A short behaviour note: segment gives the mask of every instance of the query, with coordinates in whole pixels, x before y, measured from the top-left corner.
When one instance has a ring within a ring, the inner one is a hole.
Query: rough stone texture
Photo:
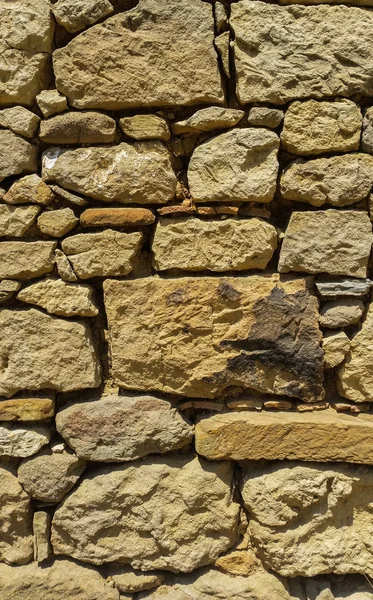
[[[136,140],[157,139],[167,141],[170,139],[170,131],[167,122],[162,118],[155,115],[148,114],[140,115],[142,114],[133,116],[121,118],[119,122],[120,127],[124,134]]]
[[[44,309],[50,314],[67,317],[79,316],[84,317],[92,317],[98,315],[98,308],[93,299],[93,290],[90,285],[84,284],[78,285],[67,283],[60,279],[44,279],[24,288],[18,293],[17,298],[23,302],[39,306]]]
[[[367,153],[373,154],[373,107],[369,107],[364,114],[362,135],[361,144],[361,149],[365,152],[369,152]]]
[[[57,22],[65,28],[68,32],[73,33],[80,31],[94,24],[102,18],[107,16],[113,12],[113,7],[109,0],[59,0],[52,6],[52,10]]]
[[[29,458],[22,461],[18,469],[18,478],[22,486],[25,490],[32,498],[48,503],[56,503],[62,501],[65,496],[73,487],[76,484],[85,468],[85,462],[74,455],[66,453],[59,454],[43,452],[43,453]]]
[[[231,78],[230,65],[230,33],[231,32],[227,31],[214,38],[214,45],[220,57],[224,74],[229,79]]]
[[[153,265],[156,270],[179,269],[190,271],[210,270],[219,272],[223,271],[253,269],[265,269],[277,246],[277,231],[272,225],[258,219],[242,220],[227,219],[220,221],[204,221],[194,218],[184,219],[162,219],[157,225],[152,246],[152,250],[154,254]]]
[[[50,204],[54,197],[53,193],[50,189],[36,173],[32,175],[29,175],[15,181],[11,186],[3,198],[4,202],[15,205],[32,203],[46,206]]]
[[[96,564],[115,561],[130,563],[132,567],[143,570],[160,569],[188,572],[214,561],[218,555],[233,545],[237,538],[238,505],[231,498],[232,466],[228,463],[208,463],[197,458],[183,457],[166,458],[154,458],[124,466],[105,467],[91,473],[56,511],[52,526],[52,542],[55,554],[68,553],[75,558]],[[85,516],[88,509],[90,514],[89,523]]]
[[[62,245],[62,249],[69,258],[75,272],[78,277],[83,280],[93,277],[123,276],[131,272],[133,267],[133,261],[139,251],[142,241],[142,234],[137,232],[135,233],[122,233],[111,229],[107,229],[102,232],[96,233],[85,233],[69,237],[63,240]]]
[[[185,120],[177,122],[171,127],[174,134],[178,134],[198,132],[204,132],[212,130],[230,128],[237,124],[244,117],[244,111],[240,110],[220,107],[208,107],[210,108],[201,109]]]
[[[74,283],[78,281],[78,279],[74,272],[70,263],[67,257],[63,252],[58,249],[56,249],[55,253],[55,257],[57,272],[63,281],[70,282]]]
[[[291,271],[297,271],[309,273],[321,273],[325,272],[336,275],[348,275],[364,278],[367,274],[367,267],[373,239],[371,223],[367,213],[363,211],[340,211],[331,209],[326,211],[302,212],[293,212],[287,228],[281,250],[278,268],[280,273],[287,273]]]
[[[124,143],[111,147],[95,147],[64,151],[57,149],[48,151],[44,154],[43,169],[43,178],[48,181],[52,181],[71,191],[83,194],[95,200],[106,202],[134,203],[138,204],[165,203],[173,198],[176,190],[176,178],[171,166],[170,156],[160,141],[138,142],[133,145]]]
[[[283,7],[258,1],[244,0],[232,6],[230,22],[235,34],[235,61],[237,73],[237,92],[240,103],[265,102],[284,104],[291,100],[310,97],[321,98],[335,95],[349,97],[355,94],[371,95],[373,91],[373,80],[370,75],[373,50],[370,39],[373,26],[373,14],[358,8],[339,6],[289,6]],[[276,34],[272,35],[273,23],[276,23]]]
[[[23,425],[21,426],[9,424],[2,424],[0,427],[0,456],[4,457],[23,458],[31,456],[35,454],[44,446],[49,442],[51,435],[50,431],[47,427],[39,425]]]
[[[150,225],[155,222],[155,217],[152,211],[144,208],[95,208],[91,209],[86,209],[80,216],[80,223],[82,227],[109,227],[136,228]]]
[[[5,241],[0,243],[0,278],[12,278],[22,280],[26,280],[41,276],[52,271],[54,263],[54,251],[56,244],[53,242],[39,241],[31,242]]]
[[[60,187],[55,185],[51,185],[50,188],[56,195],[74,206],[84,207],[89,204],[89,200],[76,195],[69,192]]]
[[[280,184],[281,193],[283,197],[290,200],[308,203],[314,206],[320,206],[325,203],[341,207],[349,205],[367,198],[373,185],[373,157],[360,153],[329,157],[305,161],[299,159],[289,165],[282,173]]]
[[[12,176],[24,173],[31,173],[37,171],[37,147],[11,131],[0,129],[0,181]]]
[[[0,236],[4,236],[23,237],[27,231],[35,221],[40,209],[38,206],[27,206],[17,207],[6,205],[0,205]]]
[[[67,101],[66,97],[59,93],[55,88],[54,90],[43,90],[36,98],[37,103],[44,117],[47,118],[62,112],[67,109]]]
[[[359,149],[362,121],[362,115],[358,106],[353,101],[343,99],[332,102],[320,102],[313,100],[292,103],[286,112],[281,137],[281,143],[288,152],[299,155],[321,154],[329,152],[347,152]]]
[[[372,470],[356,466],[338,465],[307,465],[273,463],[267,466],[252,466],[246,471],[242,484],[242,497],[250,516],[250,536],[259,557],[268,568],[284,576],[312,576],[325,573],[365,573],[372,576],[371,553],[371,534]]]
[[[20,421],[24,422],[31,421],[41,421],[53,418],[54,414],[54,396],[50,394],[43,397],[38,397],[35,395],[30,394],[25,397],[13,398],[9,400],[0,399],[0,421]]]
[[[24,137],[31,138],[36,134],[40,118],[32,112],[21,106],[12,107],[0,110],[0,127],[7,129],[9,129],[15,133]]]
[[[100,367],[88,325],[82,321],[69,321],[49,316],[35,309],[14,311],[6,309],[0,309],[0,324],[2,335],[0,342],[0,394],[9,397],[20,390],[25,389],[31,390],[50,389],[61,391],[68,391],[96,387],[100,384]]]
[[[109,586],[98,572],[86,566],[78,565],[72,561],[64,560],[57,560],[50,566],[38,567],[35,563],[14,568],[4,565],[0,565],[0,584],[2,592],[2,600],[28,600],[32,599],[45,600],[98,600],[120,600],[119,591]]]
[[[0,283],[0,303],[5,302],[13,297],[16,292],[20,289],[21,285],[21,283],[16,281],[4,279]]]
[[[224,99],[216,54],[213,46],[214,28],[212,7],[197,0],[140,0],[138,6],[127,12],[108,18],[103,24],[97,25],[77,37],[64,47],[54,52],[53,59],[57,85],[58,89],[68,97],[70,105],[79,108],[98,108],[112,110],[148,106],[184,105],[213,102],[221,103]]]
[[[361,300],[353,298],[347,298],[342,301],[333,301],[324,305],[320,311],[320,326],[327,327],[333,329],[344,327],[358,323],[364,312],[365,308]]]
[[[254,107],[250,109],[248,117],[248,124],[256,126],[267,127],[271,129],[275,129],[282,123],[284,116],[284,112],[279,109],[264,107]]]
[[[62,237],[71,231],[79,223],[79,219],[75,215],[72,209],[68,208],[63,208],[63,209],[47,211],[43,212],[37,219],[37,224],[40,231],[45,234],[54,237]]]
[[[267,130],[249,129],[236,129],[220,135],[198,146],[191,157],[188,170],[188,178],[191,195],[196,202],[227,201],[254,202],[271,202],[275,192],[278,167],[277,154],[280,140],[276,134]]]
[[[325,368],[334,368],[340,364],[344,359],[351,346],[350,340],[343,331],[336,332],[331,331],[325,333],[322,342],[322,348],[324,352],[324,364]]]
[[[281,282],[278,275],[237,278],[194,278],[166,279],[148,278],[131,281],[104,281],[105,306],[109,323],[109,336],[112,358],[112,374],[116,383],[125,389],[156,390],[195,397],[214,397],[230,386],[248,387],[265,393],[284,394],[310,401],[322,400],[322,353],[319,347],[317,300],[308,293],[306,280],[284,278]]]
[[[368,279],[340,278],[330,279],[316,281],[315,284],[316,289],[322,299],[332,299],[342,297],[361,297],[367,294],[372,286],[372,282]]]
[[[94,112],[69,112],[64,114],[56,116],[41,122],[39,136],[43,142],[51,144],[86,144],[109,143],[115,141],[116,125],[115,120],[105,114]]]
[[[113,581],[121,593],[136,593],[140,591],[153,589],[162,584],[164,580],[164,575],[160,572],[143,573],[139,571],[134,571],[130,568],[126,566],[117,566],[113,567],[109,567],[109,574],[110,572],[109,580]]]
[[[33,518],[34,547],[34,560],[40,563],[48,559],[51,553],[50,538],[50,531],[51,517],[46,511],[35,511]]]
[[[117,462],[128,461],[140,458],[152,453],[164,453],[181,448],[193,440],[193,428],[169,402],[150,396],[133,397],[112,395],[104,397],[99,400],[76,404],[64,409],[57,414],[56,421],[57,430],[79,457],[92,461],[111,462]]]

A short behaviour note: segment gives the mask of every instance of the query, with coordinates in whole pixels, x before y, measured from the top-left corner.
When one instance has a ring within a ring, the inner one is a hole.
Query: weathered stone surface
[[[36,511],[33,516],[34,549],[34,560],[39,563],[40,563],[48,559],[51,553],[50,538],[50,532],[51,516],[45,511]]]
[[[373,23],[373,15],[358,8],[339,6],[285,6],[245,0],[232,6],[230,22],[235,34],[235,60],[237,75],[237,92],[240,103],[259,102],[269,102],[275,104],[283,104],[291,100],[310,97],[319,98],[335,96],[349,97],[355,94],[371,95],[373,91],[373,81],[370,75],[373,50],[370,40]],[[276,23],[276,35],[272,35],[273,22]]]
[[[310,100],[303,102],[295,102],[290,105],[285,114],[284,124],[281,135],[281,143],[288,152],[300,155],[320,154],[328,152],[347,152],[359,149],[362,124],[362,115],[358,106],[350,100],[343,99],[332,102],[319,102],[315,100]]]
[[[242,220],[229,219],[218,221],[204,221],[194,218],[184,219],[165,219],[158,222],[152,246],[152,250],[154,254],[153,265],[156,270],[164,270],[176,268],[189,271],[210,270],[219,272],[223,271],[253,269],[265,269],[277,246],[277,231],[272,225],[258,219]]]
[[[0,181],[3,181],[5,178],[23,173],[31,173],[37,171],[37,147],[32,144],[21,137],[8,130],[0,130]]]
[[[109,0],[58,0],[52,7],[53,13],[57,22],[61,25],[68,31],[72,33],[78,32],[95,23],[113,12],[113,7]]]
[[[120,127],[124,134],[136,140],[157,139],[165,141],[170,140],[170,131],[167,122],[162,118],[156,115],[146,114],[121,118],[119,122]]]
[[[67,101],[66,97],[60,94],[58,90],[54,89],[55,90],[45,90],[41,91],[36,98],[37,103],[44,117],[47,118],[62,112],[67,109]]]
[[[242,484],[242,497],[250,516],[250,537],[258,555],[266,567],[284,576],[292,577],[299,576],[311,577],[322,573],[365,573],[372,576],[371,552],[372,544],[371,536],[372,518],[370,506],[372,499],[372,470],[365,467],[342,465],[309,465],[273,463],[265,466],[252,466],[246,471]]]
[[[71,283],[67,283],[60,279],[44,279],[28,286],[22,289],[17,295],[17,299],[27,303],[36,305],[42,307],[50,314],[67,317],[79,316],[84,317],[92,317],[98,315],[98,308],[93,299],[93,290],[90,285],[84,284],[76,285]]]
[[[351,346],[350,340],[343,331],[335,332],[331,331],[325,333],[322,342],[322,348],[324,352],[324,362],[325,368],[334,368],[340,364],[344,359]]]
[[[203,132],[218,129],[230,128],[237,124],[244,116],[244,111],[240,110],[220,107],[209,107],[198,111],[186,120],[177,122],[172,127],[173,134],[179,134],[197,132]]]
[[[121,593],[136,593],[145,590],[149,590],[157,587],[163,583],[164,579],[164,575],[160,572],[143,573],[139,571],[133,571],[129,566],[117,566],[109,567],[109,580],[113,581]]]
[[[294,599],[303,598],[314,600],[373,600],[373,594],[371,585],[369,579],[361,575],[346,575],[348,576],[327,577],[323,577],[304,579],[297,578],[293,580],[288,580],[288,584]]]
[[[37,224],[40,231],[45,234],[54,237],[62,237],[71,231],[79,223],[79,219],[75,215],[72,209],[68,208],[48,211],[43,212],[37,219]]]
[[[50,394],[46,394],[40,397],[30,394],[29,395],[25,394],[17,398],[13,398],[9,400],[0,399],[0,421],[40,421],[52,418],[54,415],[54,395]]]
[[[214,45],[220,57],[224,73],[229,80],[231,76],[230,69],[230,32],[226,31],[214,39]]]
[[[112,374],[117,385],[127,389],[156,390],[201,398],[212,398],[230,386],[248,387],[266,393],[283,394],[311,401],[322,399],[322,354],[319,343],[317,300],[308,293],[306,279],[282,278],[274,275],[239,278],[191,278],[169,279],[146,278],[133,281],[120,281],[108,280],[104,282],[105,305],[109,323],[109,334],[112,358]]]
[[[271,129],[275,129],[282,123],[284,116],[284,111],[278,109],[259,106],[250,109],[248,117],[248,124],[256,126],[267,127]]]
[[[367,153],[373,154],[373,107],[369,107],[364,114],[362,135],[361,144],[361,149],[365,152],[369,152]]]
[[[14,311],[6,309],[0,309],[0,324],[2,335],[0,342],[0,363],[2,367],[0,374],[0,394],[9,397],[18,391],[24,389],[34,390],[47,389],[54,389],[60,391],[68,391],[80,389],[97,387],[100,383],[100,369],[99,360],[96,354],[88,325],[81,321],[69,321],[49,316],[35,309]]]
[[[0,204],[0,236],[4,236],[23,237],[26,232],[36,220],[36,218],[40,210],[39,206],[23,206],[17,207]]]
[[[78,279],[72,268],[72,267],[66,255],[60,250],[56,248],[55,254],[56,266],[58,274],[61,278],[64,281],[73,283],[78,281]]]
[[[338,300],[330,302],[324,305],[320,311],[320,326],[327,327],[333,329],[344,327],[358,323],[364,312],[365,308],[361,300],[354,298],[347,298],[342,301]]]
[[[367,294],[372,286],[372,282],[368,279],[340,278],[325,280],[320,280],[315,282],[316,289],[322,299],[330,299],[342,297],[361,297]]]
[[[54,196],[51,190],[36,173],[21,178],[13,183],[3,198],[4,202],[15,205],[22,204],[28,204],[33,203],[46,206],[52,202]]]
[[[236,129],[220,135],[198,146],[191,157],[188,170],[188,179],[191,195],[196,202],[224,201],[263,202],[271,202],[275,192],[278,167],[277,154],[280,140],[276,134],[268,130],[248,129]]]
[[[5,241],[0,243],[0,278],[10,278],[26,280],[41,276],[52,271],[54,263],[54,251],[56,244],[53,242],[45,242],[41,241],[31,242]]]
[[[13,297],[16,292],[20,289],[21,285],[21,283],[17,281],[9,280],[5,279],[1,281],[0,282],[0,303],[4,302],[8,300]]]
[[[367,274],[367,267],[373,239],[371,222],[367,213],[363,211],[340,211],[332,209],[325,211],[303,212],[293,212],[286,230],[279,261],[278,270],[282,273],[297,271],[309,273],[327,273],[337,275],[348,275],[364,278]]]
[[[64,114],[55,116],[51,118],[41,122],[39,135],[40,139],[46,143],[53,144],[85,144],[108,143],[115,141],[116,123],[111,117],[104,114],[96,112],[69,112]]]
[[[56,185],[50,185],[50,189],[58,196],[74,206],[78,206],[83,207],[89,204],[89,200],[76,195]]]
[[[143,238],[142,233],[137,232],[133,233],[124,233],[109,229],[96,233],[86,233],[73,236],[64,239],[62,243],[62,248],[72,264],[74,271],[79,278],[84,280],[93,277],[121,276],[126,275],[132,271],[133,265],[133,260],[139,251]]]
[[[181,448],[191,442],[193,438],[193,428],[170,403],[151,396],[144,396],[136,397],[111,395],[99,400],[76,404],[63,409],[56,416],[56,426],[60,434],[74,450],[79,457],[92,461],[111,462],[117,462],[128,461],[140,458],[152,453],[164,453]]]
[[[51,435],[50,431],[47,427],[39,425],[23,425],[21,426],[9,424],[2,424],[0,427],[0,456],[19,458],[23,458],[31,456],[36,453],[49,442]]]
[[[68,560],[57,560],[50,566],[41,568],[34,563],[25,566],[13,567],[6,565],[0,565],[0,584],[2,592],[2,600],[28,600],[32,598],[40,600],[93,600],[120,600],[119,592],[107,584],[101,575],[96,571],[88,567],[80,565]]]
[[[212,7],[197,0],[140,0],[138,6],[127,12],[108,18],[103,24],[97,25],[77,37],[64,47],[54,52],[54,67],[58,89],[68,97],[70,105],[79,108],[98,108],[112,110],[148,106],[184,105],[220,102],[224,100],[216,54],[213,46],[214,30]],[[123,78],[120,73],[127,73]]]
[[[232,459],[232,460],[289,459],[309,461],[313,460],[323,462],[341,461],[371,464],[373,457],[373,418],[369,415],[362,415],[357,419],[353,416],[340,413],[330,409],[319,412],[258,412],[254,411],[246,412],[218,414],[201,419],[196,426],[196,449],[199,454],[211,460]]]
[[[202,460],[188,457],[152,458],[125,466],[120,465],[101,468],[91,472],[89,478],[84,478],[79,487],[69,495],[55,513],[52,526],[52,542],[55,554],[69,554],[75,558],[95,564],[114,561],[126,563],[142,570],[160,569],[187,572],[214,561],[218,555],[233,545],[237,538],[237,520],[239,507],[231,498],[232,467],[228,462],[208,464]],[[91,515],[88,523],[85,516],[87,509]]]
[[[36,133],[40,119],[39,117],[29,110],[21,106],[12,107],[0,110],[0,127],[7,129],[9,129],[15,133],[28,138],[32,138]]]
[[[4,464],[0,466],[0,561],[4,561],[11,564],[23,564],[32,559],[33,554],[32,523],[31,508],[29,498],[20,485],[12,469]],[[0,577],[0,588],[2,591],[1,575]]]
[[[373,157],[360,153],[329,157],[305,161],[299,159],[292,163],[283,171],[280,183],[282,196],[287,199],[300,202],[309,203],[314,206],[320,206],[326,203],[341,207],[349,205],[367,198],[373,185]]]
[[[142,208],[95,208],[91,209],[86,209],[80,216],[80,224],[84,227],[114,227],[133,228],[151,225],[155,220],[155,216],[151,210]]]
[[[227,30],[229,27],[229,21],[225,7],[221,2],[218,1],[214,3],[214,16],[216,28],[218,33]]]
[[[137,142],[133,145],[124,143],[111,147],[95,147],[64,151],[53,149],[44,153],[43,168],[43,178],[49,181],[53,181],[67,189],[83,194],[93,199],[105,202],[135,203],[140,204],[165,203],[174,197],[176,188],[176,178],[172,168],[169,154],[161,142],[155,141],[148,142]]]
[[[61,501],[77,482],[85,467],[85,461],[78,458],[74,455],[66,453],[58,454],[45,451],[42,453],[24,460],[18,468],[18,478],[22,486],[31,497],[44,502],[48,502],[56,503]]]

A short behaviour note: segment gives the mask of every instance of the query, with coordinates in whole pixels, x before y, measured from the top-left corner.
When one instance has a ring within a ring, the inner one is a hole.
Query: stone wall
[[[280,4],[255,0],[54,0],[0,0],[0,600],[373,600],[373,306],[370,299],[373,195],[373,0],[280,0]]]

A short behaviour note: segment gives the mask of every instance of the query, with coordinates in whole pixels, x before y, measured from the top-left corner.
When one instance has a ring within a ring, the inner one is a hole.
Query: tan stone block
[[[136,593],[145,590],[149,590],[157,587],[163,583],[165,577],[163,573],[157,572],[144,573],[140,571],[133,571],[130,567],[117,565],[119,566],[108,567],[107,573],[109,573],[108,580],[114,582],[118,590],[122,593]]]
[[[0,399],[0,421],[20,421],[24,422],[31,421],[41,421],[53,418],[54,414],[54,394],[46,394],[40,397],[35,394],[25,394],[18,398],[14,397],[9,400]]]
[[[55,89],[51,90],[42,90],[36,97],[36,101],[44,117],[47,118],[62,112],[67,109],[67,101],[66,97],[59,93],[59,91]]]
[[[177,122],[172,125],[172,132],[177,135],[187,133],[191,133],[206,132],[212,130],[230,128],[237,124],[244,117],[244,111],[240,110],[220,107],[209,107],[195,112],[192,116],[185,120]]]
[[[257,106],[250,109],[249,114],[247,119],[249,124],[256,126],[267,127],[271,129],[275,129],[280,126],[284,118],[284,111],[279,109],[260,106]]]
[[[41,122],[39,136],[43,142],[51,144],[93,144],[114,142],[116,130],[116,122],[110,117],[104,114],[96,112],[68,112],[64,114],[55,116],[51,118]]]
[[[37,222],[38,227],[41,232],[52,237],[62,237],[74,229],[79,222],[79,220],[71,208],[64,208],[62,209],[45,211],[38,217]]]
[[[82,30],[92,25],[101,19],[107,16],[113,12],[113,7],[109,0],[59,0],[52,5],[52,10],[57,22],[69,32],[74,33]]]
[[[342,331],[339,332],[332,331],[325,333],[322,343],[322,348],[324,352],[324,356],[325,368],[334,368],[340,364],[343,361],[351,346],[351,342],[347,335]]]
[[[28,204],[33,203],[45,206],[49,205],[52,201],[54,197],[53,193],[50,189],[36,173],[32,175],[29,175],[15,181],[4,196],[3,199],[7,204],[12,204],[16,205],[21,204]]]
[[[146,226],[155,222],[155,216],[151,210],[142,208],[94,208],[90,209],[86,209],[80,216],[80,223],[82,227],[114,227],[133,228]]]
[[[324,304],[320,311],[320,326],[332,329],[337,329],[337,328],[350,326],[358,323],[362,317],[365,310],[365,307],[362,301],[357,298],[344,298],[346,299],[332,301]]]
[[[5,241],[0,243],[0,278],[26,280],[41,276],[52,271],[54,264],[54,251],[56,246],[55,242],[45,242],[41,241],[31,242]]]
[[[35,454],[50,441],[51,435],[50,429],[42,425],[23,425],[3,423],[0,427],[0,457],[25,458]]]
[[[0,110],[0,126],[10,130],[17,134],[31,139],[36,133],[40,120],[38,116],[29,110],[21,106],[12,107]]]
[[[156,115],[148,114],[140,115],[142,114],[133,116],[121,118],[119,122],[120,127],[123,133],[136,140],[157,139],[167,141],[170,139],[170,131],[167,122],[162,118]]]
[[[23,288],[17,295],[17,299],[26,303],[35,305],[45,309],[50,314],[67,317],[79,316],[84,317],[93,317],[98,315],[98,308],[93,298],[93,288],[87,284],[76,285],[72,283],[68,283],[60,279],[44,279]]]
[[[37,147],[11,131],[0,129],[0,182],[9,177],[25,173],[37,172],[37,159],[38,151]]]
[[[40,210],[39,206],[21,206],[19,207],[0,204],[0,236],[23,237],[27,231],[35,221]]]

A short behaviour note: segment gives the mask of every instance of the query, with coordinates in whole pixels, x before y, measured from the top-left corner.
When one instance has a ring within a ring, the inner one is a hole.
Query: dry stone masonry
[[[0,600],[373,600],[373,225],[373,0],[0,0]]]

